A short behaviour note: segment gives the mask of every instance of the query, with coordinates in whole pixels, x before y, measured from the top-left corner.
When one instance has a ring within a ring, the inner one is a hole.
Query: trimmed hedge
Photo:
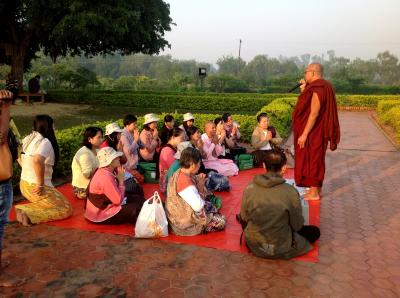
[[[375,108],[377,107],[379,102],[385,100],[400,100],[400,95],[349,95],[339,94],[341,95],[336,95],[337,100],[337,104],[338,106],[365,107],[370,107]]]
[[[378,116],[381,121],[385,124],[390,126],[394,129],[396,133],[397,141],[400,142],[400,101],[394,100],[385,100],[380,102],[379,103],[377,109]]]
[[[167,112],[172,112],[178,110],[182,111],[203,112],[208,111],[212,112],[247,113],[253,114],[275,99],[283,96],[280,94],[265,94],[249,93],[241,94],[211,93],[149,93],[126,91],[64,91],[52,90],[47,96],[47,100],[55,102],[92,104],[106,105],[125,106],[134,107],[138,109],[155,109]]]

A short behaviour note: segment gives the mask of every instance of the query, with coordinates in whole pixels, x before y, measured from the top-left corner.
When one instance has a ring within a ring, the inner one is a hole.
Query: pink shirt
[[[174,155],[176,151],[171,148],[172,147],[166,146],[161,150],[159,161],[160,183],[160,188],[161,192],[165,192],[166,188],[166,175],[170,167],[175,160]]]
[[[140,149],[140,154],[143,159],[147,161],[152,161],[157,147],[159,147],[161,143],[160,139],[157,137],[153,137],[152,132],[146,130],[144,128],[140,134],[140,141],[144,148]]]
[[[207,157],[203,159],[206,160],[215,160],[219,159],[218,158],[216,158],[224,152],[224,148],[219,144],[215,144],[211,142],[211,140],[207,135],[205,132],[204,134],[202,134],[201,138],[203,142],[203,150],[206,156]]]
[[[85,212],[85,218],[93,222],[102,222],[110,218],[116,214],[121,210],[121,204],[125,196],[125,185],[119,185],[113,173],[112,169],[108,167],[99,168],[91,180],[89,188],[89,192],[95,194],[103,194],[107,196],[112,203],[102,210],[93,205],[88,199],[87,204]]]

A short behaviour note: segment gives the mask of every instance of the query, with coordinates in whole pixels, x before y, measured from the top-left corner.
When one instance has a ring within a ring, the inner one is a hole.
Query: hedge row
[[[252,132],[255,126],[257,125],[256,116],[259,112],[267,112],[270,116],[271,124],[276,126],[282,137],[287,137],[290,130],[290,120],[291,114],[294,104],[294,100],[291,98],[275,99],[272,103],[264,107],[254,115],[244,115],[234,114],[233,119],[239,123],[243,142],[250,142]],[[108,121],[103,121],[90,124],[81,125],[62,130],[56,131],[56,135],[60,149],[60,159],[55,172],[56,177],[70,175],[71,171],[71,162],[74,155],[81,146],[83,131],[89,126],[97,126],[103,128],[110,122]],[[218,114],[195,114],[195,125],[199,127],[203,130],[205,123],[210,120],[213,120],[222,115]],[[183,119],[181,114],[173,114],[177,122],[181,123]],[[143,123],[143,117],[138,117],[138,127],[141,127]],[[117,121],[122,128],[122,121],[121,119]],[[161,114],[159,119],[162,119],[166,114]],[[160,129],[162,125],[162,120],[159,123]]]
[[[253,114],[275,99],[283,96],[278,94],[267,94],[269,95],[251,93],[247,94],[219,94],[197,93],[183,94],[155,93],[143,93],[127,91],[68,91],[50,91],[47,97],[48,101],[59,102],[93,104],[104,105],[127,106],[145,110],[150,109],[155,109],[167,112],[172,112],[176,110],[185,111],[190,107],[191,112],[221,112]]]
[[[378,103],[377,112],[380,120],[385,124],[390,126],[394,129],[396,133],[397,141],[400,142],[400,101],[396,100],[385,100]]]
[[[337,101],[337,105],[342,107],[346,106],[357,107],[368,107],[377,108],[379,102],[385,100],[400,100],[400,95],[349,95],[339,94],[341,95],[336,95]]]

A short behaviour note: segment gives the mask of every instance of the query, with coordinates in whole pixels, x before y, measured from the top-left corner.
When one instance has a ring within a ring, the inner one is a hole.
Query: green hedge
[[[377,107],[379,102],[385,100],[400,100],[400,95],[349,95],[341,94],[336,96],[337,100],[337,105],[340,106],[347,106],[368,107],[375,108]]]
[[[225,112],[247,114],[253,114],[275,99],[283,96],[278,94],[266,94],[248,93],[244,94],[208,93],[149,93],[126,91],[61,91],[53,90],[48,93],[46,100],[53,102],[61,102],[106,105],[127,106],[145,110],[154,109],[158,111],[173,112],[177,110],[183,112],[189,110],[193,112],[216,112],[221,113]]]
[[[377,109],[378,116],[381,121],[385,124],[390,126],[394,129],[396,133],[397,141],[400,142],[400,101],[394,100],[385,100],[380,102],[379,103]]]

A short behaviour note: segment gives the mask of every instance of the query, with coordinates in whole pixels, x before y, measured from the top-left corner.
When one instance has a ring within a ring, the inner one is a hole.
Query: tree
[[[22,79],[24,70],[29,69],[32,60],[37,52],[41,49],[55,61],[58,57],[69,55],[73,56],[80,55],[91,56],[99,54],[103,55],[118,52],[124,55],[141,52],[147,54],[154,54],[170,45],[164,38],[165,31],[169,31],[171,23],[169,5],[162,0],[63,0],[34,1],[26,0],[1,0],[0,5],[0,63],[11,65],[11,72],[14,78],[18,80],[22,89]]]

